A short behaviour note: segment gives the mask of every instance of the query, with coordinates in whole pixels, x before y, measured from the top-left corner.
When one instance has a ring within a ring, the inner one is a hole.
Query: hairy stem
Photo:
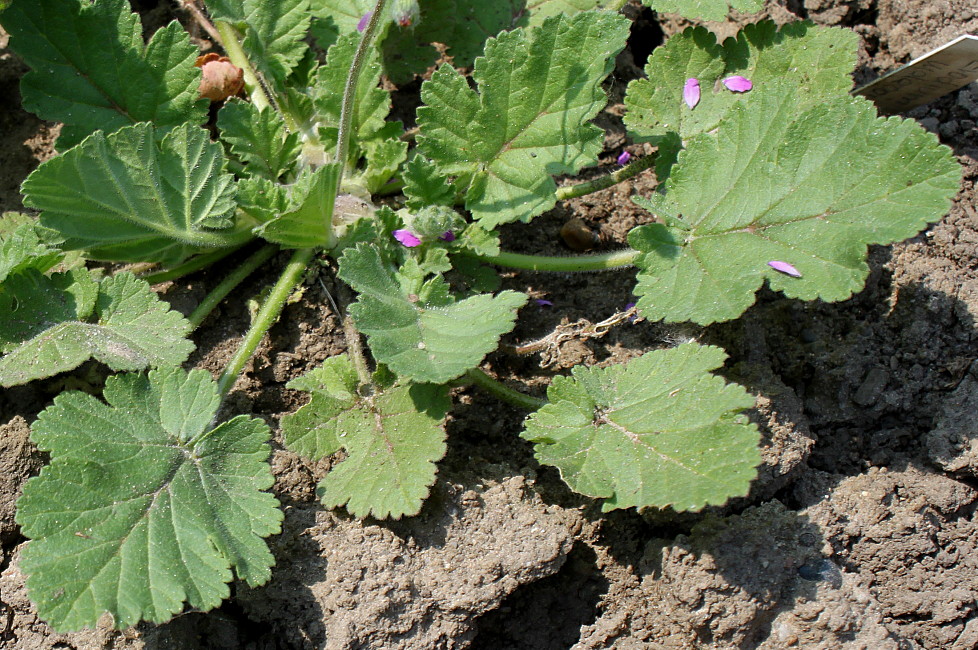
[[[198,255],[179,265],[167,270],[138,276],[152,285],[175,280],[212,265],[239,250],[243,245],[227,248],[221,248],[211,252]]]
[[[296,250],[292,257],[257,314],[243,340],[218,381],[218,390],[222,398],[226,396],[265,335],[278,318],[287,300],[296,286],[301,280],[304,273],[315,254],[315,249],[310,248]]]
[[[465,377],[477,386],[496,397],[525,410],[535,411],[547,404],[546,400],[531,396],[511,388],[492,378],[479,368],[474,368],[467,371]]]
[[[657,157],[656,153],[635,160],[612,173],[584,182],[558,188],[555,194],[558,200],[562,200],[580,197],[592,193],[611,187],[616,184],[633,177],[650,168],[655,164]]]
[[[222,47],[224,46],[222,37],[208,18],[204,14],[197,5],[195,0],[183,0],[182,5],[191,15],[199,26],[218,44]]]
[[[348,348],[347,351],[352,360],[358,376],[359,381],[361,385],[368,385],[372,383],[372,379],[370,371],[368,367],[360,333],[356,328],[351,316],[346,315],[343,320],[344,333]]]
[[[187,320],[196,329],[228,294],[263,264],[273,257],[279,250],[278,246],[272,245],[266,245],[252,255],[213,289],[189,316]]]
[[[349,152],[353,119],[356,107],[356,91],[372,41],[384,16],[388,0],[377,0],[367,25],[364,29],[353,58],[346,82],[342,101],[335,159],[339,166],[338,183],[341,185]],[[348,351],[353,361],[361,384],[371,384],[371,376],[366,361],[361,336],[351,317],[347,315],[343,319],[344,334]]]
[[[502,252],[497,255],[470,255],[482,261],[496,265],[520,269],[536,271],[559,272],[594,271],[614,269],[632,265],[640,252],[630,248],[624,250],[590,255],[572,256],[547,256]]]
[[[340,165],[340,178],[343,178],[343,167],[346,163],[349,150],[357,87],[372,40],[384,16],[388,0],[377,0],[368,23],[363,32],[352,62],[349,74],[347,78],[342,101],[336,153],[336,159]]]

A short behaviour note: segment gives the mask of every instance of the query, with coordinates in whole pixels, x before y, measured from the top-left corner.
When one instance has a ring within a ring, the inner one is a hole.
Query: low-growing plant
[[[0,16],[13,48],[31,68],[22,81],[23,106],[45,119],[62,122],[57,156],[40,165],[23,184],[24,204],[40,216],[7,215],[0,224],[0,380],[4,388],[72,370],[92,358],[112,369],[101,398],[75,390],[58,395],[32,426],[32,439],[51,461],[23,490],[16,517],[29,543],[20,562],[41,617],[59,631],[92,625],[107,611],[117,627],[168,619],[185,607],[212,609],[228,596],[232,576],[258,586],[269,579],[273,559],[264,538],[279,531],[282,513],[270,492],[269,426],[245,415],[218,423],[220,404],[314,260],[332,259],[357,298],[343,318],[348,350],[288,384],[309,394],[309,403],[281,420],[284,445],[308,459],[346,452],[318,489],[323,503],[362,517],[397,518],[419,512],[446,449],[445,420],[452,407],[450,387],[471,382],[530,412],[522,435],[572,489],[614,507],[698,509],[746,494],[760,460],[758,431],[742,412],[754,404],[748,391],[713,374],[726,360],[722,349],[690,342],[602,368],[578,367],[552,381],[545,401],[500,384],[478,368],[516,321],[528,295],[498,288],[497,266],[548,272],[637,267],[636,312],[649,321],[712,323],[740,317],[764,283],[792,299],[842,301],[865,284],[867,244],[903,241],[945,214],[961,175],[950,151],[910,120],[878,117],[872,103],[849,94],[857,37],[845,30],[761,22],[720,44],[705,28],[688,29],[652,52],[642,78],[627,86],[624,121],[632,142],[653,144],[656,150],[592,181],[560,186],[554,180],[597,163],[605,134],[590,122],[609,101],[602,87],[630,34],[620,0],[472,1],[468,0],[212,0],[183,7],[227,54],[197,62],[198,49],[175,21],[144,41],[140,21],[124,0],[15,0]],[[651,195],[633,197],[657,219],[632,230],[620,251],[578,256],[536,256],[500,250],[500,227],[530,221],[565,200],[612,186],[654,166],[659,185]],[[234,288],[283,248],[293,252],[221,377],[182,367],[194,347],[188,336]],[[263,242],[186,318],[168,308],[150,287],[212,264],[255,242]],[[433,65],[440,53],[452,56],[423,81],[415,131],[387,119],[392,100],[381,77],[403,84]],[[655,9],[714,19],[727,15],[728,1],[644,0]],[[85,267],[86,260],[161,265],[144,276]],[[756,11],[758,0],[739,0],[734,8]],[[223,99],[207,129],[209,101]]]

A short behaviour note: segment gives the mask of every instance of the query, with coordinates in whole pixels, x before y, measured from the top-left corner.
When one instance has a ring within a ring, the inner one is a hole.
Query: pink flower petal
[[[421,244],[421,239],[407,229],[394,230],[392,234],[396,240],[406,247],[410,248],[418,246]]]
[[[734,92],[746,92],[751,90],[753,86],[752,81],[742,76],[736,75],[724,79],[722,82],[727,89]]]
[[[553,302],[543,299],[535,299],[534,301],[537,305],[542,307],[549,306],[553,306]]]
[[[686,104],[692,109],[697,105],[700,99],[700,89],[698,80],[695,78],[690,78],[686,80],[683,91],[683,97]]]
[[[783,261],[774,260],[767,263],[770,267],[777,271],[792,277],[800,278],[803,275],[792,265]]]
[[[446,231],[439,236],[439,240],[440,239],[446,242],[451,242],[455,241],[456,237],[454,233],[450,231]]]
[[[623,166],[627,164],[631,159],[631,154],[627,151],[623,151],[617,158],[617,163]]]
[[[372,16],[372,11],[364,14],[359,21],[357,25],[357,32],[363,32]]]

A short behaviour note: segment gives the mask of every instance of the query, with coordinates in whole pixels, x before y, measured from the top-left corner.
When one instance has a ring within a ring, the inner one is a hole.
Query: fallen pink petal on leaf
[[[737,75],[726,78],[722,81],[723,85],[729,90],[735,92],[746,92],[751,90],[753,86],[752,81],[742,76]]]
[[[409,248],[419,246],[421,243],[421,239],[417,237],[414,233],[406,229],[399,229],[392,232],[395,239],[403,245]]]
[[[685,83],[683,91],[683,98],[686,104],[692,109],[697,105],[700,99],[700,88],[698,80],[695,78],[689,78]]]
[[[774,260],[768,262],[768,266],[781,273],[798,278],[802,277],[802,274],[792,265],[783,261]]]
[[[357,32],[363,32],[369,22],[373,12],[367,12],[362,16],[357,25]]]
[[[623,151],[617,158],[617,163],[623,166],[627,164],[631,159],[631,154],[627,151]]]

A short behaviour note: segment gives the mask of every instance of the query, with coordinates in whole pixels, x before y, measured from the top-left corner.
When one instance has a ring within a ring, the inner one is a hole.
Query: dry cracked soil
[[[865,290],[843,303],[798,302],[765,290],[743,319],[703,329],[624,321],[599,338],[583,335],[581,325],[602,321],[630,302],[631,271],[572,275],[512,274],[503,282],[553,304],[525,309],[509,343],[532,341],[553,334],[552,345],[527,358],[495,353],[485,367],[504,382],[542,396],[551,377],[578,363],[609,364],[688,337],[723,346],[732,357],[722,373],[758,395],[752,415],[763,431],[764,464],[749,496],[701,513],[601,511],[597,505],[568,491],[554,471],[536,464],[529,445],[517,437],[524,414],[471,388],[456,390],[448,450],[429,501],[418,516],[391,522],[358,519],[318,506],[314,488],[332,462],[308,463],[282,448],[277,422],[303,400],[284,383],[344,349],[341,329],[322,291],[348,299],[326,268],[286,310],[231,395],[228,412],[261,416],[277,431],[272,462],[285,517],[282,533],[269,541],[278,561],[271,582],[256,590],[234,583],[230,600],[212,613],[186,612],[165,624],[114,632],[109,626],[68,634],[56,634],[39,619],[27,597],[18,561],[25,540],[14,521],[14,504],[23,483],[46,461],[29,440],[29,424],[60,390],[91,378],[56,378],[0,392],[0,646],[19,650],[164,648],[576,650],[661,648],[968,649],[978,647],[978,341],[978,82],[906,114],[953,149],[965,175],[949,213],[911,241],[870,249],[871,273]],[[769,3],[762,15],[780,23],[801,18],[854,30],[862,37],[854,85],[860,85],[963,33],[978,33],[978,5],[970,0],[785,0]],[[649,186],[641,177],[568,203],[526,225],[508,226],[503,243],[514,251],[561,252],[560,226],[579,216],[599,235],[602,249],[618,247],[629,229],[647,218],[628,198]],[[20,110],[18,80],[27,69],[0,39],[0,210],[20,210],[19,182],[47,156],[58,127]],[[609,86],[612,101],[598,121],[607,131],[605,166],[624,148],[641,153],[625,136],[620,117],[623,87],[636,76],[653,46],[688,23],[632,6],[633,34]],[[230,300],[198,331],[192,364],[218,373],[248,327],[248,302]],[[206,272],[158,289],[175,308],[188,314],[220,277]],[[147,27],[170,20],[170,3],[138,2]],[[399,108],[408,120],[417,100],[417,83],[398,91]],[[273,271],[252,278],[239,295],[256,295],[275,278]],[[729,23],[708,25],[724,36],[759,17],[734,15]]]

